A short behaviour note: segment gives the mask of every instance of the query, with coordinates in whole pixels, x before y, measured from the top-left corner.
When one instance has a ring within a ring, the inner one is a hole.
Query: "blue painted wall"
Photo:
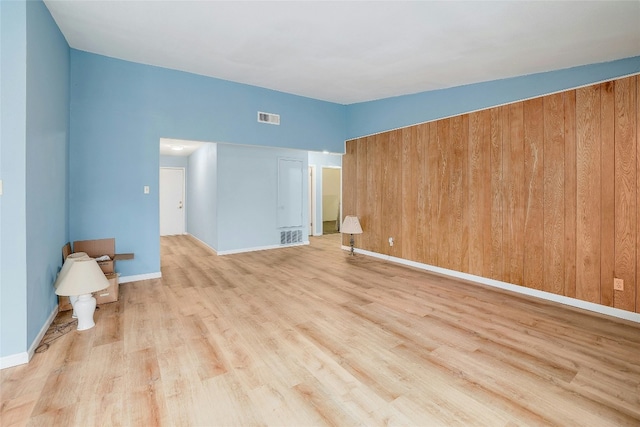
[[[640,56],[604,63],[596,64],[475,84],[354,104],[347,106],[347,139],[363,136],[487,108],[598,82],[640,72]]]
[[[218,245],[216,249],[220,252],[278,245],[280,244],[280,230],[277,226],[278,159],[283,158],[300,160],[303,164],[303,171],[308,170],[308,156],[306,151],[244,146],[226,144],[218,144],[218,188],[217,201],[218,223]],[[303,200],[308,200],[308,184],[307,175],[303,172]],[[303,208],[303,224],[308,224],[308,210],[306,204]],[[307,225],[304,229],[306,238]]]
[[[27,286],[28,342],[32,343],[57,304],[57,297],[53,291],[53,284],[62,262],[61,248],[68,241],[67,218],[67,178],[69,103],[69,47],[43,2],[28,1],[27,6],[27,77],[26,100],[26,182]]]
[[[67,240],[67,176],[69,101],[69,48],[43,2],[0,2],[2,39],[1,52],[1,83],[2,97],[0,163],[4,189],[2,200],[0,245],[2,249],[0,298],[1,342],[0,357],[27,352],[58,302],[52,289],[55,276],[61,264],[61,248]]]
[[[122,276],[160,272],[159,258],[158,213],[159,141],[161,137],[316,150],[343,151],[345,135],[345,106],[206,77],[113,59],[72,49],[71,61],[70,219],[70,232],[72,240],[106,237],[115,237],[117,252],[135,252],[135,260],[118,265]],[[257,110],[281,114],[281,126],[257,123]],[[151,185],[151,194],[143,195],[143,185]]]
[[[1,1],[0,6],[0,89],[1,93],[0,130],[0,171],[5,191],[0,198],[0,240],[0,357],[18,354],[27,350],[27,318],[26,207],[26,84],[27,36],[26,3]]]
[[[208,143],[201,147],[188,157],[187,180],[186,184],[187,190],[186,204],[187,226],[187,232],[217,251],[218,245],[217,189],[218,183],[217,175],[218,159],[218,144]]]
[[[279,245],[280,239],[276,221],[277,207],[278,172],[278,158],[300,159],[307,170],[307,151],[228,144],[218,144],[208,143],[190,156],[187,172],[187,232],[219,252],[233,251]],[[308,193],[305,186],[304,194]]]

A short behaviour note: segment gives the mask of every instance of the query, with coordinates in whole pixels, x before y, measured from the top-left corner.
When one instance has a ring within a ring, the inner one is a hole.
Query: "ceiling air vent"
[[[271,124],[278,125],[280,124],[280,116],[277,114],[268,113],[262,112],[258,112],[258,122]]]

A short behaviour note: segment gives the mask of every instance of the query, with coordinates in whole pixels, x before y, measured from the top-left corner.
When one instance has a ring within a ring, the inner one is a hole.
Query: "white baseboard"
[[[310,245],[309,241],[303,241],[305,242],[286,245],[275,245],[255,247],[224,251],[218,251],[216,254],[220,256],[227,255],[258,251],[265,250],[278,249],[297,246]]]
[[[207,248],[207,249],[212,250],[217,256],[217,250],[212,247],[205,242],[203,241],[191,234],[187,233],[189,237],[193,238],[195,240],[200,244]]]
[[[50,326],[53,322],[58,313],[58,305],[56,305],[54,309],[41,329],[38,335],[31,345],[28,351],[29,361],[33,356],[36,349],[39,345]]]
[[[16,366],[25,364],[29,362],[29,356],[27,351],[16,354],[7,356],[0,358],[0,370]]]
[[[449,276],[522,294],[594,312],[601,314],[635,322],[640,324],[640,313],[636,313],[598,304],[556,294],[483,277],[408,260],[355,248],[355,252],[361,254],[408,266]],[[342,250],[350,250],[350,246],[341,245]]]
[[[156,273],[141,274],[139,275],[123,276],[119,278],[119,284],[132,282],[145,280],[156,279],[161,278],[162,276],[161,272],[154,272]]]
[[[286,245],[276,245],[262,246],[246,248],[236,249],[223,251],[219,251],[213,248],[203,241],[199,239],[191,234],[188,235],[194,239],[200,244],[209,249],[213,251],[216,255],[221,256],[242,253],[258,251],[276,249],[295,246],[309,245],[311,243],[307,240],[301,243],[298,243]]]
[[[28,350],[28,351],[0,358],[0,370],[28,363],[34,355],[36,349],[40,344],[50,325],[51,325],[58,313],[58,306],[56,305],[48,318],[43,325],[41,329]]]

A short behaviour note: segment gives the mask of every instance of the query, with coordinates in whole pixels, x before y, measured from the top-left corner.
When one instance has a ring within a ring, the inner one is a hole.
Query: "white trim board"
[[[638,323],[640,323],[640,313],[635,313],[615,308],[560,295],[508,283],[483,277],[408,260],[355,248],[355,252],[361,254],[404,265],[453,277],[509,291],[550,301],[581,309]],[[350,250],[349,246],[341,245],[341,248],[346,251]]]
[[[29,363],[29,356],[27,351],[7,356],[0,358],[0,370],[12,367]]]
[[[134,282],[138,281],[154,279],[158,279],[162,277],[162,276],[161,272],[156,272],[154,273],[142,274],[138,275],[124,276],[119,278],[119,284]]]
[[[308,240],[301,243],[297,243],[286,245],[274,245],[255,247],[239,249],[234,250],[222,251],[217,252],[217,255],[221,256],[242,253],[258,251],[265,250],[278,249],[298,246],[309,245],[309,241]]]
[[[211,250],[218,256],[230,255],[234,254],[250,252],[265,250],[277,249],[298,246],[308,245],[311,243],[307,240],[301,243],[297,243],[286,245],[277,245],[261,246],[245,248],[237,249],[222,251],[218,251],[207,244],[201,240],[191,234],[188,235],[197,241],[202,245]]]
[[[214,252],[215,255],[218,255],[217,250],[212,247],[205,242],[201,240],[195,236],[191,234],[187,233],[187,235],[191,238],[195,239],[199,244],[208,249]]]
[[[46,320],[38,334],[27,351],[7,356],[0,358],[0,370],[24,364],[29,363],[35,353],[35,351],[40,344],[46,333],[49,327],[53,322],[58,313],[58,306],[56,305],[47,320]]]

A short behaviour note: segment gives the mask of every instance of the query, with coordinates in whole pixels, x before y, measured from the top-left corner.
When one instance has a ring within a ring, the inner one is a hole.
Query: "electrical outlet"
[[[614,290],[623,291],[624,289],[624,280],[619,278],[614,278]]]
[[[389,242],[389,246],[393,246],[394,245],[394,241],[393,237],[389,237],[388,242]]]
[[[150,189],[149,186],[144,186],[143,190],[144,194],[148,194],[150,193]]]

